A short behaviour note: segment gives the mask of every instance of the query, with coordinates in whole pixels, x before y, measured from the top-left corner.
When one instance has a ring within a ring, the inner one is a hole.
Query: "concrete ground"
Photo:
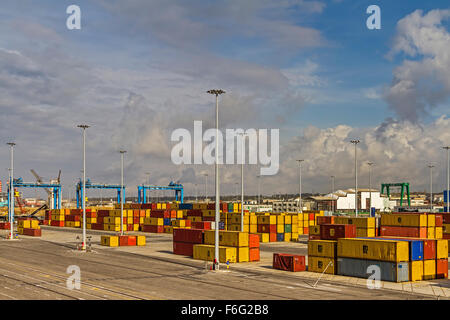
[[[400,283],[382,282],[382,288],[370,290],[366,285],[366,279],[329,275],[324,275],[314,287],[321,274],[309,272],[299,272],[293,273],[272,269],[272,252],[307,254],[306,238],[300,243],[286,242],[261,244],[261,262],[231,264],[228,271],[224,265],[219,272],[208,271],[210,263],[172,254],[172,235],[168,234],[130,233],[128,234],[146,234],[148,244],[144,247],[120,247],[112,248],[100,246],[100,234],[114,234],[110,232],[88,230],[88,234],[91,238],[91,252],[81,252],[76,249],[81,233],[81,229],[61,228],[42,226],[42,237],[38,238],[19,235],[17,240],[0,240],[0,299],[27,299],[50,300],[75,299],[185,299],[189,300],[224,299],[253,299],[257,300],[286,299],[344,299],[348,300],[371,299],[447,299],[450,295],[450,280],[445,279],[412,283]],[[81,290],[67,288],[66,283],[71,274],[66,273],[68,267],[74,265],[80,267],[81,283]],[[1,230],[0,235],[5,236],[7,231]]]

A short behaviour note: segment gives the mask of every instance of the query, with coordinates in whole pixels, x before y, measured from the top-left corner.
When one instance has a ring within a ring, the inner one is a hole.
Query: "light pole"
[[[334,188],[335,176],[331,176],[332,192],[332,212],[334,212],[334,197],[333,197],[335,186]]]
[[[125,199],[124,196],[125,192],[124,191],[124,154],[127,152],[124,150],[120,150],[121,158],[121,199],[120,197],[121,205],[121,235],[125,234],[124,233],[123,226],[123,204]]]
[[[145,174],[147,175],[147,182],[149,186],[150,184],[150,172],[146,172]],[[145,198],[146,203],[147,203],[151,202],[149,200],[149,191],[146,195],[146,200]]]
[[[442,148],[447,150],[447,190],[446,188],[447,194],[447,211],[445,212],[450,212],[450,206],[449,208],[450,198],[450,161],[449,154],[450,146],[446,146]]]
[[[361,141],[359,140],[351,140],[350,142],[354,144],[355,148],[355,214],[357,218],[358,216],[358,198],[357,179],[357,144]]]
[[[10,147],[11,162],[10,181],[10,240],[14,239],[14,235],[13,233],[14,229],[13,224],[14,226],[14,200],[15,202],[14,193],[14,163],[13,150],[16,143],[12,142],[8,142],[10,143],[7,143]]]
[[[370,204],[369,209],[369,217],[371,213],[372,204],[371,199],[372,201],[371,196],[371,170],[372,166],[374,163],[369,161],[369,162],[366,163],[369,165],[369,195],[370,201],[369,199]]]
[[[207,202],[207,180],[208,174],[205,173],[204,175],[205,177],[205,202]]]
[[[299,163],[299,195],[298,208],[298,212],[301,213],[302,213],[302,201],[301,197],[302,191],[302,182],[301,167],[301,163],[305,160],[301,159],[297,159],[299,160],[295,160]]]
[[[433,207],[433,199],[432,184],[433,182],[432,177],[432,173],[434,166],[435,165],[430,164],[429,163],[428,168],[430,168],[430,209],[432,213]]]
[[[245,160],[244,147],[245,139],[246,135],[244,133],[240,133],[242,145],[241,154],[241,232],[245,231],[244,230],[244,182],[244,164]]]
[[[260,177],[262,176],[258,175],[257,174],[258,182],[258,211],[259,213],[260,199]]]
[[[220,205],[219,182],[219,169],[218,165],[219,157],[219,144],[218,140],[219,134],[219,113],[218,96],[225,93],[225,91],[219,89],[207,90],[207,93],[217,96],[216,97],[216,126],[215,149],[215,193],[216,197],[215,204],[215,262],[214,260],[215,265],[215,269],[219,270],[219,233],[220,211]]]
[[[86,210],[85,206],[86,192],[86,170],[85,151],[86,129],[89,128],[89,125],[79,125],[77,126],[83,130],[83,188],[82,193],[83,197],[82,201],[83,217],[83,233],[82,246],[81,250],[85,251],[86,249]]]

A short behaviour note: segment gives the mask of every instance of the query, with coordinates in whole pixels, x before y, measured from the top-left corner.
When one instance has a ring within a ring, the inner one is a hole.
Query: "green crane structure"
[[[384,194],[384,190],[386,187],[386,191],[388,198],[390,195],[390,187],[400,187],[401,189],[401,195],[400,202],[400,206],[403,206],[403,199],[405,191],[406,191],[408,203],[408,206],[411,206],[410,195],[409,187],[409,183],[405,182],[407,183],[382,183],[381,188],[381,194]]]

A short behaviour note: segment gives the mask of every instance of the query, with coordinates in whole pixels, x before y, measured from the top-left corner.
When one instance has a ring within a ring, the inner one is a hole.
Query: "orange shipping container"
[[[270,233],[269,236],[269,242],[277,242],[277,234],[275,233]]]
[[[252,248],[259,248],[259,236],[255,234],[249,234],[249,247]]]
[[[436,261],[436,278],[443,278],[447,279],[448,277],[448,259],[439,259],[437,260]]]
[[[249,251],[249,261],[251,262],[256,261],[260,261],[260,249],[258,248],[250,248]]]

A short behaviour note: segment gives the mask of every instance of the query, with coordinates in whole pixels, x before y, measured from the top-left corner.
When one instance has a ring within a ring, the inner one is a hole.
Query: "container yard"
[[[3,1],[0,34],[0,165],[0,301],[129,300],[127,304],[100,305],[89,310],[77,305],[62,306],[62,314],[52,306],[6,304],[2,310],[27,318],[50,313],[94,317],[93,309],[103,317],[138,314],[137,300],[145,316],[161,312],[167,319],[238,318],[279,319],[291,313],[302,317],[307,311],[320,318],[352,315],[405,318],[419,310],[443,316],[441,300],[450,300],[449,258],[450,248],[450,9],[448,0],[350,1],[338,0],[142,1],[18,1]],[[375,300],[403,302],[386,308]]]

